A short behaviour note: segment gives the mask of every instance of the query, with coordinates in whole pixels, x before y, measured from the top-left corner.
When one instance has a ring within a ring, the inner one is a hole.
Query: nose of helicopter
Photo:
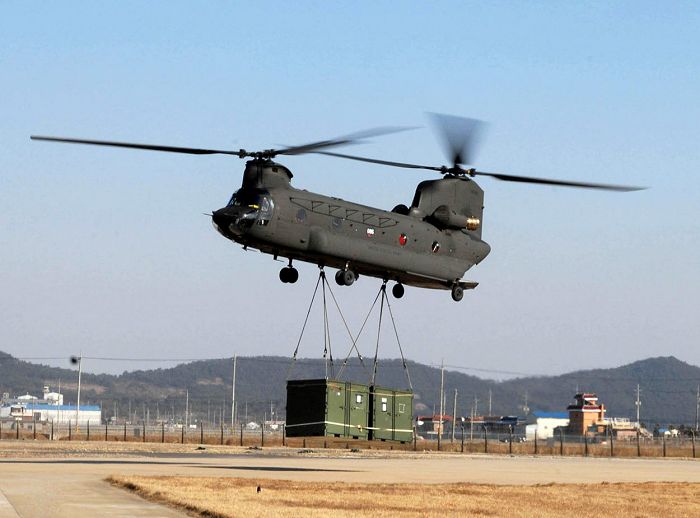
[[[225,237],[229,239],[233,239],[234,235],[230,229],[235,225],[231,225],[235,222],[235,215],[231,214],[228,208],[223,208],[213,212],[212,217],[212,223],[216,230]]]

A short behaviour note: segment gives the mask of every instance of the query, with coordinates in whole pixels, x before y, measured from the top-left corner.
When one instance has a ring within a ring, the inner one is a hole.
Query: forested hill
[[[491,391],[492,414],[524,416],[526,397],[528,410],[565,411],[576,390],[595,392],[608,409],[608,416],[634,417],[636,388],[639,383],[641,390],[641,418],[646,424],[695,423],[696,392],[700,379],[700,368],[671,357],[659,357],[639,361],[616,368],[579,371],[556,376],[526,377],[503,381],[488,380],[445,369],[446,413],[451,413],[456,388],[458,394],[457,415],[469,415],[476,398],[477,414],[487,413]],[[150,416],[183,412],[187,391],[192,412],[211,421],[222,413],[230,419],[232,379],[232,358],[192,362],[165,369],[138,370],[116,375],[98,375],[83,373],[81,402],[102,403],[106,417],[115,411],[123,416],[129,409],[139,417],[148,410]],[[351,360],[338,377],[342,362],[327,366],[322,360],[299,359],[292,364],[288,358],[271,356],[238,357],[236,391],[239,415],[243,418],[247,409],[249,419],[260,419],[272,409],[283,416],[285,403],[285,383],[288,378],[322,378],[332,374],[340,379],[367,383],[372,373],[372,361],[366,358],[363,365],[356,359]],[[76,400],[77,374],[76,369],[60,369],[19,360],[0,351],[0,392],[14,396],[28,393],[39,396],[44,384],[57,390],[59,381],[67,402]],[[414,391],[417,414],[431,413],[439,407],[440,369],[408,361],[407,368]],[[400,360],[379,360],[377,383],[383,386],[404,389],[409,388],[409,379]]]

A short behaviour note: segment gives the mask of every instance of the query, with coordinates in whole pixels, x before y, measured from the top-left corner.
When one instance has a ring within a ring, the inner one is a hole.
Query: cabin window
[[[356,402],[357,404],[361,404],[362,402],[362,395],[360,394],[356,394]]]
[[[383,398],[385,397],[381,398],[381,408],[383,412],[387,412],[387,398]]]
[[[405,414],[405,403],[399,403],[398,407],[399,413],[403,414],[404,412]]]
[[[263,225],[267,225],[272,218],[272,214],[274,209],[274,203],[269,195],[260,196],[259,207],[258,224]]]

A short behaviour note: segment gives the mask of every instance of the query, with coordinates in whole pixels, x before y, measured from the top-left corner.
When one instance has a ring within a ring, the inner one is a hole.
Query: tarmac
[[[337,452],[322,450],[304,451],[276,449],[254,450],[230,448],[231,453],[202,451],[178,452],[157,451],[128,453],[62,452],[15,454],[11,451],[0,451],[0,518],[27,518],[99,516],[112,517],[120,516],[181,517],[187,514],[166,507],[148,502],[127,491],[113,487],[104,480],[110,475],[246,477],[254,480],[275,479],[376,483],[438,483],[461,482],[495,484],[516,484],[672,481],[700,483],[700,464],[696,461],[684,459],[590,458],[438,454],[434,453],[400,454],[396,452],[380,454]]]

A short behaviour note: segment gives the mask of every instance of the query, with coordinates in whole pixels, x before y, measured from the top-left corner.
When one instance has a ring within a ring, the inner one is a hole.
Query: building
[[[451,432],[453,424],[453,417],[449,415],[443,415],[435,414],[433,415],[420,415],[416,417],[415,423],[416,433],[423,438],[432,439],[436,438],[440,434],[442,436]]]
[[[525,432],[524,423],[518,416],[474,416],[463,418],[464,428],[468,430],[478,431],[480,433],[485,431],[489,434],[510,434],[521,435]]]
[[[615,417],[617,418],[607,418],[604,423],[607,428],[606,432],[613,434],[616,439],[621,440],[630,440],[636,438],[637,434],[639,434],[644,437],[648,437],[650,435],[648,431],[642,427],[641,427],[639,423],[626,418]]]
[[[600,433],[605,431],[606,425],[605,414],[606,410],[604,405],[598,403],[598,396],[594,393],[579,393],[575,395],[575,402],[567,407],[569,418],[569,423],[562,431],[568,435],[583,435]]]
[[[536,411],[532,413],[535,418],[535,423],[527,425],[526,430],[526,436],[527,440],[533,440],[537,437],[537,440],[546,440],[554,436],[554,430],[559,427],[564,427],[568,426],[570,421],[569,416],[566,412],[550,412]]]
[[[101,425],[102,419],[101,409],[99,405],[81,405],[79,409],[76,405],[63,405],[63,394],[50,391],[48,386],[44,386],[43,400],[28,394],[14,398],[4,397],[0,409],[0,420],[16,422],[53,422],[57,424],[73,424],[84,425],[88,423]]]

